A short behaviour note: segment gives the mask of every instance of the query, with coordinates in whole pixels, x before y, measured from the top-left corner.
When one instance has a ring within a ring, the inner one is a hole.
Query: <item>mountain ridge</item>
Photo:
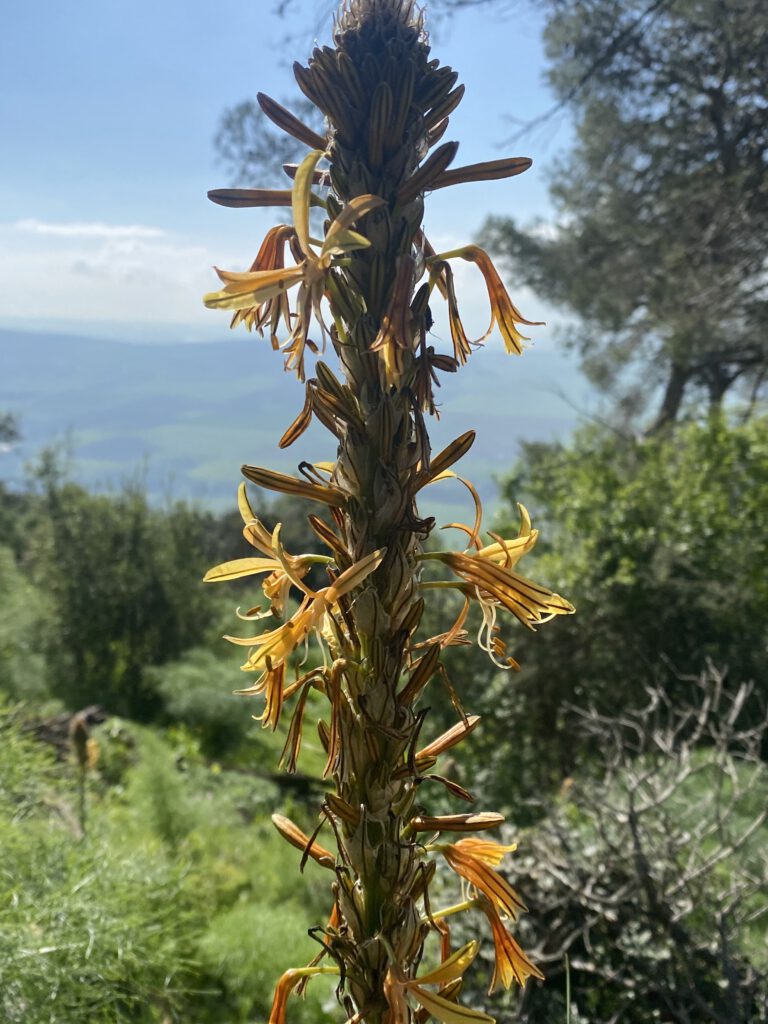
[[[68,333],[0,328],[0,411],[11,411],[19,417],[23,442],[0,456],[0,479],[19,485],[25,461],[45,447],[67,437],[73,455],[73,477],[92,489],[108,490],[140,470],[152,499],[166,498],[170,488],[176,497],[194,500],[216,509],[231,506],[241,463],[250,461],[291,473],[300,459],[321,460],[333,456],[333,439],[315,423],[291,450],[279,451],[277,441],[303,404],[303,386],[282,371],[280,355],[258,337],[244,334],[219,341],[137,343]],[[588,406],[593,400],[592,390],[566,354],[547,346],[532,347],[520,360],[509,357],[492,341],[458,375],[443,375],[439,395],[445,415],[430,427],[435,451],[468,428],[477,430],[477,441],[465,464],[485,500],[494,498],[493,476],[510,470],[520,440],[539,441],[565,438],[578,420],[573,406]],[[559,389],[569,394],[567,400],[556,394]]]

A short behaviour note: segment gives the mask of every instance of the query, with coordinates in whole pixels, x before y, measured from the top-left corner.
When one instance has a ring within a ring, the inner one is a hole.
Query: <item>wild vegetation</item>
[[[768,493],[768,423],[761,386],[764,316],[761,275],[738,277],[739,260],[765,262],[765,234],[751,235],[765,199],[758,156],[767,116],[748,89],[766,42],[765,15],[755,7],[747,34],[733,3],[547,2],[552,73],[580,125],[573,167],[558,173],[564,225],[550,244],[537,232],[495,221],[487,233],[500,254],[583,320],[574,336],[610,397],[604,424],[587,425],[564,444],[530,445],[504,482],[496,526],[502,535],[518,522],[517,501],[529,505],[543,529],[532,572],[572,600],[579,613],[536,635],[516,637],[520,673],[501,673],[469,644],[454,645],[445,655],[446,675],[466,709],[484,720],[460,751],[444,754],[440,770],[506,815],[501,839],[519,846],[506,874],[531,907],[518,933],[547,978],[495,998],[493,1011],[503,1021],[597,1024],[757,1024],[768,1018],[768,827],[765,810]],[[306,931],[327,914],[318,865],[286,847],[267,819],[276,806],[309,834],[325,792],[323,743],[307,731],[300,771],[288,778],[275,773],[287,726],[272,734],[250,718],[263,707],[233,694],[240,671],[220,650],[234,597],[199,583],[209,565],[248,554],[232,541],[234,521],[181,502],[153,508],[138,485],[110,495],[88,493],[71,479],[57,454],[43,454],[23,488],[0,490],[0,1017],[16,1024],[200,1021],[205,1024],[268,1019],[275,977],[317,951]],[[747,111],[730,170],[705,156],[719,87],[710,61],[730,52],[722,93],[725,129]],[[287,548],[308,551],[313,534],[290,500],[265,507],[251,490],[253,509],[269,529],[280,520]],[[338,1021],[332,980],[320,978],[287,1008],[288,1021]],[[727,187],[743,228],[720,255],[705,227]],[[464,985],[463,1003],[485,1007],[493,960],[482,951]],[[439,590],[422,626],[426,638],[457,608],[457,594]],[[448,688],[432,693],[431,739],[456,718]],[[680,230],[681,202],[694,180],[701,216]],[[671,71],[681,75],[670,110],[661,110],[659,92]],[[93,704],[79,745],[73,744],[72,715]],[[0,440],[12,441],[23,425],[0,416]],[[234,584],[244,609],[254,603],[247,582]],[[732,288],[718,295],[720,258]],[[671,60],[680,33],[692,52]],[[619,138],[618,169],[604,146]],[[465,0],[491,11],[505,0]],[[700,331],[682,330],[693,307]],[[707,284],[698,305],[691,281]],[[475,937],[457,926],[455,944]],[[321,714],[309,696],[308,720]],[[441,869],[434,884],[450,890]],[[632,85],[626,106],[616,96]]]
[[[673,438],[625,442],[591,428],[568,445],[532,451],[504,489],[541,509],[550,537],[536,570],[572,594],[596,625],[520,640],[521,674],[499,674],[467,646],[451,650],[447,670],[467,709],[483,716],[484,727],[445,770],[506,813],[508,838],[520,844],[512,880],[525,887],[533,913],[524,934],[549,980],[512,997],[501,1019],[565,1019],[564,953],[569,954],[575,1020],[646,1020],[651,980],[656,1019],[682,1021],[680,977],[726,1021],[759,1021],[766,1005],[766,853],[764,739],[765,586],[761,571],[768,539],[767,424],[761,418],[737,427],[721,419],[686,426]],[[295,882],[300,853],[285,851],[267,818],[276,805],[308,831],[323,790],[321,745],[307,736],[301,773],[287,780],[273,771],[285,735],[260,730],[246,699],[233,696],[239,663],[222,658],[219,636],[228,623],[230,600],[198,582],[229,529],[231,521],[185,505],[152,509],[135,488],[110,496],[89,494],[56,473],[41,487],[38,474],[25,493],[2,493],[4,532],[0,578],[0,677],[3,693],[0,967],[4,1019],[27,1022],[200,1020],[215,1022],[266,1018],[274,977],[291,965],[318,911],[316,865]],[[92,638],[79,616],[94,582],[94,549],[113,553],[100,585],[116,641],[97,685],[78,691],[75,670]],[[128,675],[132,634],[119,632],[135,605],[150,602],[189,639],[181,650],[160,632],[145,640],[141,677]],[[86,836],[81,836],[78,814],[78,767],[68,739],[69,714],[95,701],[107,718],[90,728]],[[655,889],[642,886],[627,806],[639,780],[652,798],[641,816],[643,848]],[[105,532],[58,549],[44,542],[65,506],[70,523],[98,523]],[[186,522],[185,572],[163,589],[161,568],[171,564],[177,522]],[[288,1006],[292,1020],[324,1019],[322,981],[311,1001]],[[130,545],[130,536],[139,521],[152,522],[157,544]],[[450,699],[434,694],[435,733],[451,721]],[[667,905],[686,941],[657,912]],[[468,990],[481,999],[482,964]],[[643,712],[652,696],[663,716]],[[737,990],[739,1011],[725,1011]],[[131,562],[136,588],[124,582]]]

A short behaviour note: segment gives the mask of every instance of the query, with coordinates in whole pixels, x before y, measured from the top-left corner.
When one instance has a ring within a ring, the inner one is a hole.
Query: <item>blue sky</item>
[[[222,335],[221,319],[201,307],[200,294],[213,285],[212,263],[234,267],[248,263],[271,220],[269,211],[228,211],[207,202],[206,189],[229,183],[216,161],[212,141],[222,109],[263,90],[283,100],[295,91],[287,57],[305,59],[315,38],[328,38],[322,0],[300,0],[289,23],[272,15],[272,0],[246,4],[220,0],[215,4],[187,0],[73,0],[69,4],[42,0],[34,5],[8,5],[0,38],[0,131],[4,153],[0,166],[0,325],[63,328],[141,340],[214,338]],[[432,36],[435,55],[458,70],[468,94],[453,118],[450,137],[461,140],[459,164],[509,153],[500,143],[514,130],[504,115],[526,119],[546,109],[552,101],[544,85],[539,15],[522,7],[515,19],[493,20],[469,10],[455,15]],[[471,240],[488,212],[513,213],[523,220],[551,216],[546,193],[546,170],[568,139],[567,124],[554,131],[540,132],[511,151],[535,157],[534,169],[509,182],[465,186],[434,195],[428,204],[428,231],[441,245]],[[287,30],[295,36],[288,51],[281,44]],[[477,292],[478,329],[485,315]],[[543,313],[538,299],[532,312]]]

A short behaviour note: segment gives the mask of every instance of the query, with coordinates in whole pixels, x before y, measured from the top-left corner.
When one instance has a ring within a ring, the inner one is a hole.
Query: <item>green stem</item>
[[[86,765],[82,764],[78,774],[78,814],[81,833],[81,837],[84,838],[86,834],[87,819],[86,796]]]
[[[432,913],[430,917],[424,917],[422,920],[427,923],[431,920],[441,919],[471,909],[477,905],[477,901],[473,899],[469,899],[462,902]]]

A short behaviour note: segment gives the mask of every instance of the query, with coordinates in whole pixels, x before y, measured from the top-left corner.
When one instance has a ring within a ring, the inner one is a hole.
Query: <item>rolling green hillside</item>
[[[244,334],[221,342],[138,344],[60,334],[0,329],[0,407],[18,414],[23,442],[0,456],[0,480],[21,480],[24,465],[44,446],[67,438],[74,458],[74,476],[93,489],[108,489],[140,471],[153,498],[188,496],[218,510],[231,504],[243,461],[290,471],[300,459],[321,460],[332,454],[330,436],[314,425],[293,449],[280,453],[276,442],[303,402],[303,389],[292,376],[280,373],[280,359],[264,341]],[[521,360],[510,358],[493,342],[475,356],[460,378],[445,375],[440,396],[448,413],[431,433],[437,449],[471,426],[478,431],[470,472],[486,501],[494,497],[493,475],[507,470],[515,455],[518,440],[550,439],[566,435],[578,419],[572,405],[585,409],[594,399],[587,384],[567,357],[547,346],[532,347]],[[433,499],[442,510],[460,506],[464,497],[443,484]]]

